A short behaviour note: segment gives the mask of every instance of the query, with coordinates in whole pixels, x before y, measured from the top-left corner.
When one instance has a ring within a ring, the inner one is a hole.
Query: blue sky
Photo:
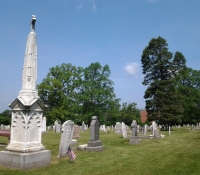
[[[145,101],[143,97],[146,87],[142,85],[143,77],[141,66],[141,57],[143,49],[146,47],[151,39],[160,36],[166,39],[169,46],[169,51],[174,53],[178,51],[182,52],[187,61],[187,66],[197,70],[200,68],[200,4],[200,0],[97,0],[14,0],[0,0],[0,43],[0,112],[10,108],[7,106],[17,97],[22,85],[22,70],[27,37],[30,31],[30,25],[31,15],[36,15],[37,19],[36,24],[36,28],[38,51],[38,83],[41,83],[42,79],[45,78],[50,68],[63,63],[70,63],[76,66],[86,67],[95,62],[99,62],[103,66],[108,63],[111,71],[110,79],[114,82],[114,87],[117,98],[121,98],[121,102],[136,102],[139,108],[145,108]]]

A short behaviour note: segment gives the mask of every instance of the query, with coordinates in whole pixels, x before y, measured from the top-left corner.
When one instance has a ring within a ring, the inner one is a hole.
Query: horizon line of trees
[[[108,65],[102,66],[99,62],[91,63],[87,68],[73,66],[71,63],[66,64],[66,63],[50,68],[46,78],[43,79],[41,83],[37,85],[38,93],[41,99],[48,107],[44,111],[44,116],[46,116],[48,125],[53,124],[56,119],[62,122],[68,120],[72,120],[77,124],[81,124],[83,120],[86,124],[90,124],[91,116],[98,116],[100,124],[113,125],[117,122],[124,122],[129,126],[134,119],[141,125],[140,111],[137,107],[137,103],[125,103],[120,104],[120,99],[115,96],[114,89],[114,84],[111,79],[109,79],[111,73]],[[141,58],[142,68],[144,76],[143,85],[147,86],[144,96],[146,104],[145,108],[148,114],[146,123],[154,121],[160,124],[174,125],[177,124],[193,124],[200,123],[200,70],[194,70],[186,66],[186,60],[183,54],[178,51],[173,54],[168,49],[168,44],[166,40],[160,36],[157,38],[152,38],[143,51]],[[10,123],[11,115],[10,110],[6,110],[0,114],[0,124]]]

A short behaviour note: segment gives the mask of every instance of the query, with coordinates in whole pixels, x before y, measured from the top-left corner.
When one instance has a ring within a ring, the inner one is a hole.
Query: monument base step
[[[102,146],[99,146],[95,147],[86,147],[87,152],[88,151],[99,152],[104,150],[104,147]]]
[[[0,151],[0,165],[5,166],[11,168],[24,169],[32,169],[41,167],[49,165],[51,161],[51,151],[49,150],[42,150],[42,151],[27,153],[16,152],[6,151]]]
[[[102,146],[102,142],[99,140],[95,141],[89,141],[88,146],[89,147],[93,147]]]

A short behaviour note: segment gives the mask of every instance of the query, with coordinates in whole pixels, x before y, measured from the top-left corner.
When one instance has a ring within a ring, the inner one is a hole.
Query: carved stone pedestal
[[[102,143],[99,139],[98,141],[89,141],[89,142],[86,148],[87,151],[103,151],[104,149],[103,145],[102,147]]]
[[[41,151],[29,153],[25,153],[6,151],[0,151],[0,164],[7,167],[11,168],[24,169],[30,169],[37,168],[49,165],[50,164],[51,156],[51,151],[47,150],[43,150]]]

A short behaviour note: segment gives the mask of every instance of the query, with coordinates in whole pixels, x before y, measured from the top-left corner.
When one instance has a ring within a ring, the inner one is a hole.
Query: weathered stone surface
[[[124,122],[122,122],[122,128],[123,138],[127,138],[127,134],[126,125],[125,126]]]
[[[42,132],[46,132],[46,117],[43,117],[42,120]]]
[[[91,151],[103,151],[103,148],[102,143],[99,139],[99,125],[98,118],[97,116],[93,116],[92,119],[90,126],[91,126],[90,129],[90,140],[87,146],[86,150]]]
[[[81,137],[80,134],[80,127],[78,125],[74,125],[73,139],[77,139]]]
[[[59,123],[55,125],[55,131],[56,133],[60,133],[61,131],[61,123],[60,125]]]
[[[139,144],[140,143],[140,139],[130,139],[129,142],[131,144]]]
[[[116,122],[115,129],[115,134],[122,134],[122,124],[120,122]]]
[[[58,157],[66,157],[67,155],[66,153],[72,141],[72,139],[74,128],[74,122],[73,122],[70,120],[67,121],[62,125],[63,131],[62,135],[61,133],[61,138],[60,142],[59,151]]]
[[[33,14],[31,24],[31,31],[28,36],[26,47],[24,62],[23,72],[22,77],[22,88],[18,97],[8,106],[12,109],[11,128],[11,135],[9,144],[6,148],[7,151],[0,151],[0,164],[6,166],[20,168],[25,169],[34,168],[38,167],[45,166],[50,163],[50,158],[51,152],[45,149],[41,142],[42,133],[41,129],[42,125],[43,110],[46,106],[42,102],[39,97],[36,89],[37,73],[37,48],[36,41],[35,26],[36,18]]]
[[[24,169],[30,169],[37,168],[49,165],[50,164],[51,156],[51,151],[47,150],[43,150],[41,151],[30,153],[22,153],[7,151],[1,151],[0,154],[0,164],[7,167],[11,168]]]
[[[132,132],[132,136],[137,136],[137,124],[136,120],[133,120],[131,126]]]
[[[146,123],[144,126],[144,134],[146,137],[148,127]]]
[[[132,132],[132,136],[130,138],[129,143],[132,144],[139,144],[140,142],[139,136],[137,134],[137,124],[136,120],[133,120],[131,126]]]

